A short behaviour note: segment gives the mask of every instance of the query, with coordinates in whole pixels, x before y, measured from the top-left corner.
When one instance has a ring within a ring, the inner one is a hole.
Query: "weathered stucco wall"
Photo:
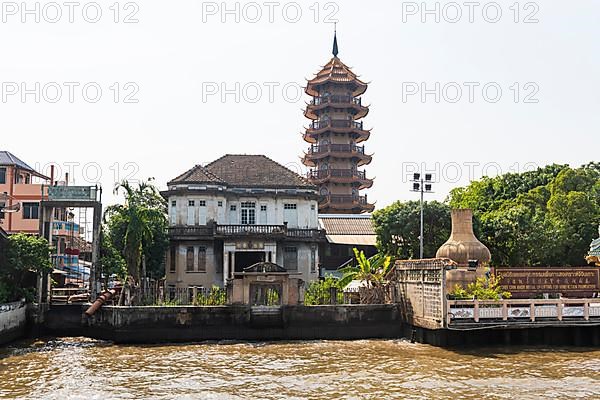
[[[26,305],[22,302],[15,302],[17,303],[0,304],[0,345],[4,344],[21,337],[25,334],[26,318]]]

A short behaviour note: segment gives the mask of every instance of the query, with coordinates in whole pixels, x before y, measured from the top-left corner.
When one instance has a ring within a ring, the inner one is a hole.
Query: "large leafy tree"
[[[0,302],[15,300],[22,297],[32,300],[33,288],[26,287],[25,282],[28,274],[46,273],[52,271],[51,254],[51,247],[46,239],[31,235],[21,233],[9,236],[6,253],[5,262],[0,271]]]
[[[115,192],[123,191],[125,198],[125,203],[121,205],[114,205],[107,208],[104,219],[106,230],[107,244],[104,248],[106,256],[111,256],[111,247],[117,250],[124,259],[128,274],[136,283],[140,282],[142,271],[146,269],[146,274],[159,278],[164,275],[164,252],[168,246],[167,225],[166,213],[167,209],[166,201],[162,198],[155,186],[149,180],[134,187],[127,182],[123,182],[116,186]],[[111,257],[116,267],[120,267],[117,258]]]
[[[459,188],[452,191],[448,201],[453,208],[473,208],[480,239],[489,247],[492,254],[492,264],[499,266],[574,266],[582,264],[589,244],[595,236],[600,217],[600,164],[591,163],[576,170],[564,165],[552,165],[522,174],[508,174],[492,178],[487,177],[472,183],[465,188]]]
[[[418,258],[420,251],[420,203],[416,201],[401,202],[397,201],[391,205],[375,212],[373,218],[378,241],[378,247],[381,252],[402,259]],[[434,257],[437,250],[449,237],[451,230],[451,224],[450,209],[448,205],[435,201],[424,203],[424,258]]]

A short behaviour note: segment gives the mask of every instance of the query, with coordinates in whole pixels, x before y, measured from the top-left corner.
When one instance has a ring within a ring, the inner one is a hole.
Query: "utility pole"
[[[420,233],[419,237],[420,241],[420,259],[423,259],[424,255],[424,193],[432,193],[432,174],[424,174],[424,176],[420,173],[414,173],[412,183],[413,181],[413,186],[411,191],[416,192],[420,192]]]

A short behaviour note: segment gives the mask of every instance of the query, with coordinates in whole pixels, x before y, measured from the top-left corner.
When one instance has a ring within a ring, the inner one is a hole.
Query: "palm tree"
[[[385,298],[384,288],[385,278],[390,270],[392,264],[390,256],[378,254],[368,259],[365,255],[363,250],[359,252],[355,247],[353,250],[356,258],[356,265],[344,267],[340,271],[343,275],[340,281],[340,287],[345,288],[351,281],[356,280],[364,282],[366,287],[362,290],[361,297],[361,303],[381,303]]]
[[[166,206],[162,198],[150,180],[140,183],[137,188],[132,187],[126,180],[116,185],[114,191],[116,195],[121,188],[125,193],[125,204],[108,206],[104,218],[119,218],[126,222],[127,227],[123,236],[123,256],[125,260],[128,274],[133,283],[134,287],[138,286],[146,273],[141,271],[145,265],[144,249],[153,242],[153,233],[150,227],[156,222],[165,220]]]

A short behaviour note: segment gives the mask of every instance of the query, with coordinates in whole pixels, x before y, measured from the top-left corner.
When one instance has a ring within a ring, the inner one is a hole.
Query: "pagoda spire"
[[[336,23],[334,23],[334,33],[333,50],[332,52],[335,58],[338,54],[339,53],[337,39],[336,27]]]

